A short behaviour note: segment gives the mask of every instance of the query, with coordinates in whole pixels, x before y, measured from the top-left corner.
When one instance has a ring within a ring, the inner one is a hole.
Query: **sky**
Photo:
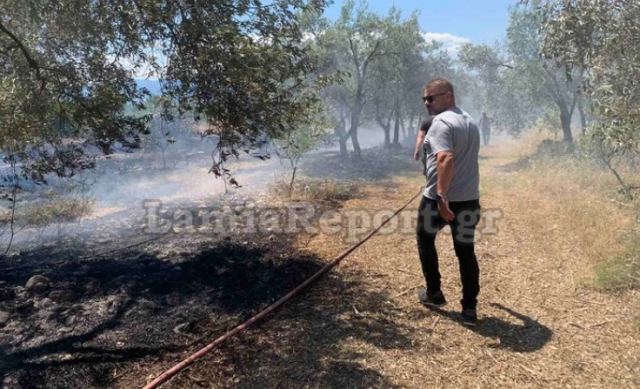
[[[368,9],[382,15],[387,14],[390,8],[394,6],[402,11],[402,16],[407,17],[415,10],[419,11],[419,19],[421,28],[427,41],[434,40],[442,43],[444,49],[454,58],[460,46],[465,43],[470,42],[477,44],[481,43],[492,45],[496,42],[504,39],[508,20],[508,7],[516,4],[519,0],[487,0],[481,1],[467,0],[368,0]],[[333,0],[332,4],[325,10],[325,16],[334,21],[339,15],[344,0]],[[143,79],[147,77],[151,80],[156,80],[155,76],[150,78],[143,69],[138,72],[136,78]],[[150,82],[146,87],[155,90],[160,87]]]
[[[420,26],[428,40],[432,39],[443,43],[445,49],[454,55],[459,46],[466,42],[481,43],[492,45],[504,38],[508,20],[508,7],[516,4],[519,0],[486,0],[482,1],[470,0],[390,0],[382,1],[368,0],[368,9],[384,16],[393,5],[401,10],[403,17],[408,17],[414,9],[420,12]],[[326,10],[324,15],[333,20],[339,16],[343,0],[336,0]]]

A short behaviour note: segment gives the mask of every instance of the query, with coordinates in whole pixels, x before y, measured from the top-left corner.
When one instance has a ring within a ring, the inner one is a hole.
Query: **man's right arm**
[[[417,134],[415,148],[413,157],[416,161],[420,159],[420,149],[423,145],[426,134],[426,130],[423,130],[421,126]]]
[[[414,150],[414,157],[415,161],[420,159],[420,149],[424,142],[427,133],[433,121],[433,117],[429,116],[428,118],[421,123],[417,134],[415,147]]]

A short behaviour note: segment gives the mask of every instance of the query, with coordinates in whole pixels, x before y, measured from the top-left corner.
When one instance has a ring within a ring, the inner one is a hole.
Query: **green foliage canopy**
[[[307,88],[314,64],[303,43],[303,35],[297,24],[297,15],[302,11],[323,8],[324,0],[283,0],[274,2],[257,0],[224,0],[220,1],[188,0],[166,1],[136,0],[91,1],[81,0],[0,0],[0,130],[0,149],[23,161],[23,172],[32,172],[32,179],[42,178],[48,171],[69,175],[82,166],[82,149],[77,143],[86,140],[109,153],[117,142],[125,147],[136,147],[146,127],[147,117],[125,114],[125,107],[131,105],[142,108],[145,91],[137,88],[133,75],[144,66],[153,69],[163,80],[163,90],[169,104],[178,108],[179,112],[191,111],[207,119],[211,128],[210,133],[219,137],[220,143],[232,151],[222,156],[233,154],[238,145],[251,142],[261,133],[277,135],[296,127],[297,111],[304,110],[314,93],[300,93]],[[72,158],[60,159],[54,150],[73,150]],[[212,172],[222,174],[218,166],[213,165]],[[65,168],[56,170],[56,164]]]
[[[640,3],[632,0],[604,0],[582,1],[549,1],[541,7],[544,16],[544,34],[542,38],[542,50],[545,56],[565,65],[570,68],[585,68],[585,90],[589,99],[593,118],[590,137],[612,151],[617,150],[623,152],[632,150],[640,151]]]

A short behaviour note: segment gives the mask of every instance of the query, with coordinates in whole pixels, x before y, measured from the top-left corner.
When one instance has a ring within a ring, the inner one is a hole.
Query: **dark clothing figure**
[[[455,216],[454,220],[449,224],[439,215],[437,201],[423,196],[418,210],[417,231],[417,243],[422,269],[427,285],[427,292],[432,295],[440,292],[441,287],[438,257],[435,245],[435,241],[438,231],[448,224],[450,225],[452,234],[454,249],[459,262],[461,279],[463,287],[462,292],[463,296],[461,303],[463,309],[475,309],[479,292],[479,268],[474,249],[474,242],[475,230],[480,218],[480,207],[479,200],[462,201],[448,203]]]
[[[491,124],[490,120],[486,114],[487,113],[483,113],[483,114],[480,121],[480,128],[482,133],[483,145],[488,146],[489,144],[491,132]]]
[[[423,132],[426,135],[430,126],[431,126],[433,120],[433,116],[430,115],[424,120],[422,122],[419,130]]]
[[[431,125],[433,120],[433,116],[428,116],[421,124],[418,137],[419,146],[422,150],[421,159],[423,170],[423,175],[427,176],[426,175],[427,170],[426,169],[426,152],[424,149],[424,139]],[[418,145],[415,149],[417,150]]]

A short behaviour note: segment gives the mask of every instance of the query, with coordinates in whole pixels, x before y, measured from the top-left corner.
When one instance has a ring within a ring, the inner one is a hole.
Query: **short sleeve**
[[[436,154],[443,151],[453,151],[453,130],[442,120],[434,120],[431,126],[427,135],[427,139],[430,144],[431,153]]]
[[[423,120],[420,126],[420,131],[427,133],[431,125],[433,120],[433,116],[428,116],[424,121]]]

